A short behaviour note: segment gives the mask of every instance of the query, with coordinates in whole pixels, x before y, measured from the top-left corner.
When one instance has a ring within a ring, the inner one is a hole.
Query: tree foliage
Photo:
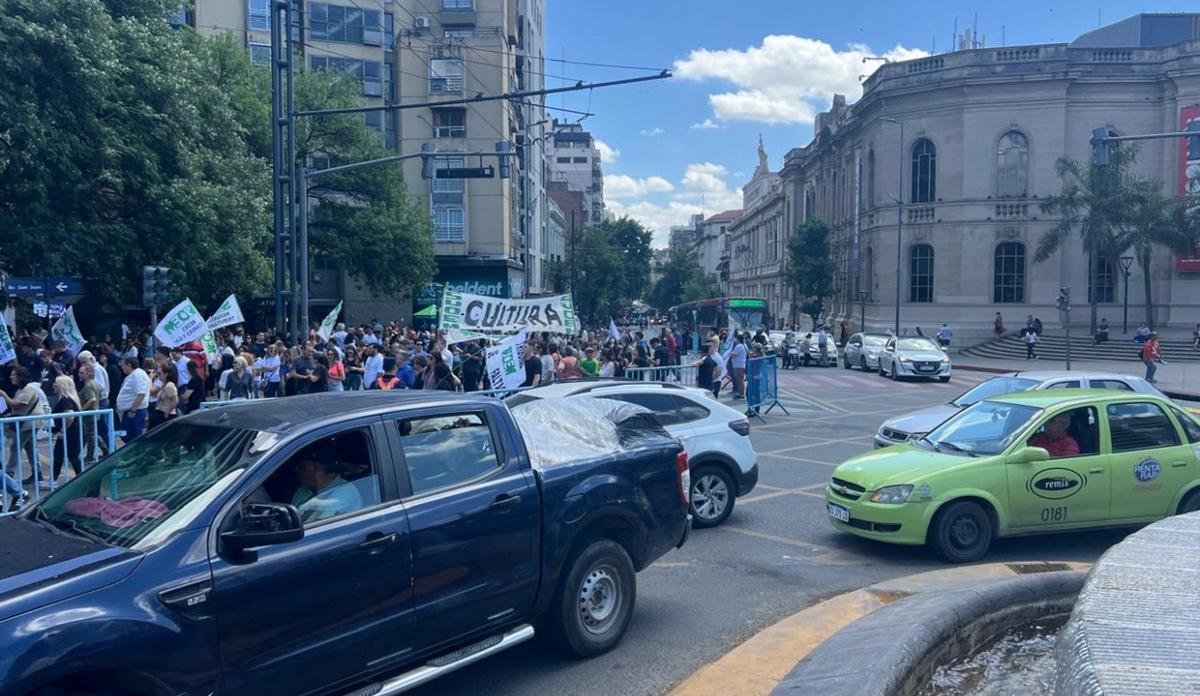
[[[585,320],[607,323],[604,319],[643,297],[649,288],[651,232],[631,218],[622,217],[576,233],[574,243],[567,239],[565,259],[560,263],[546,263],[545,277],[559,288],[571,287],[576,309]]]
[[[801,299],[801,311],[810,316],[815,325],[824,308],[824,301],[833,294],[833,263],[830,256],[829,241],[830,229],[825,221],[815,218],[810,218],[800,225],[794,235],[790,236],[787,242],[788,263],[786,269],[786,279]]]
[[[616,220],[604,222],[598,227],[607,233],[611,242],[621,256],[620,275],[622,297],[630,301],[643,298],[650,288],[651,250],[652,233],[634,219],[624,216]]]
[[[650,294],[649,303],[662,312],[682,303],[719,296],[720,290],[715,280],[702,269],[691,250],[676,250],[670,254],[666,263],[659,269],[661,276],[654,285]]]

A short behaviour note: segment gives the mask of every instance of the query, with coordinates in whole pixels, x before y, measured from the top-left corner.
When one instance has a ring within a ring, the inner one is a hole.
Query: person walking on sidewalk
[[[1156,333],[1151,331],[1142,347],[1141,354],[1142,361],[1146,367],[1146,381],[1152,384],[1156,383],[1155,376],[1158,364],[1165,362],[1161,359],[1159,341]]]
[[[1005,327],[1003,318],[1001,312],[996,312],[993,322],[995,337],[998,339],[1003,338],[1005,331]]]
[[[1038,340],[1038,333],[1032,330],[1027,330],[1024,337],[1026,349],[1026,359],[1039,359],[1035,352],[1035,347]]]

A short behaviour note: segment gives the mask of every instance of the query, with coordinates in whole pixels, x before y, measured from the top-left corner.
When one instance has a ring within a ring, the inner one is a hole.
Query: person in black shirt
[[[307,394],[313,391],[311,376],[317,365],[314,359],[314,348],[312,342],[306,342],[303,346],[301,356],[292,362],[291,372],[289,374],[293,393],[297,395]]]
[[[525,346],[525,358],[524,362],[526,377],[521,387],[534,387],[539,385],[541,381],[542,365],[538,348],[535,344],[531,342]]]
[[[709,349],[703,358],[692,364],[698,368],[697,386],[702,389],[711,390],[715,399],[719,394],[720,387],[719,370],[720,361],[719,350],[719,340],[715,337],[710,340],[708,345]]]
[[[321,393],[329,391],[328,384],[328,358],[324,355],[317,355],[315,358],[315,363],[310,375],[308,393]]]
[[[485,356],[482,348],[477,342],[470,342],[465,345],[461,366],[462,382],[464,392],[472,392],[478,390],[484,369],[483,362]]]
[[[80,417],[69,417],[55,420],[52,426],[54,436],[52,482],[56,482],[60,476],[63,468],[64,460],[68,460],[76,476],[82,473],[81,454],[82,437],[81,430],[82,423]],[[73,379],[69,376],[61,375],[54,380],[54,389],[58,397],[52,413],[61,414],[80,411],[79,397],[75,388]]]
[[[651,340],[651,347],[653,355],[654,364],[658,366],[666,366],[671,364],[669,352],[664,344],[657,338]],[[657,370],[654,379],[657,381],[666,381],[667,370]]]
[[[199,366],[193,361],[189,360],[187,366],[187,381],[181,393],[181,399],[185,404],[186,413],[192,413],[200,410],[205,397],[205,391],[204,380],[200,377]]]

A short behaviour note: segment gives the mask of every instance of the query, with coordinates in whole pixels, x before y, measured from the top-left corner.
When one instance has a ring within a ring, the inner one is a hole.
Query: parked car
[[[743,414],[714,400],[708,391],[672,384],[605,380],[581,382],[561,382],[517,393],[505,399],[510,408],[519,409],[522,404],[549,398],[597,398],[614,399],[638,405],[653,411],[667,432],[679,439],[687,452],[691,470],[690,509],[695,527],[711,527],[723,523],[733,511],[736,499],[746,495],[756,487],[759,475],[757,457],[749,437],[750,423]]]
[[[959,411],[981,400],[1013,392],[1036,390],[1074,388],[1108,389],[1163,396],[1157,388],[1142,378],[1135,376],[1100,372],[1088,373],[1061,371],[1019,371],[996,376],[981,383],[947,403],[926,408],[890,419],[882,424],[873,438],[876,447],[884,447],[905,442],[912,436],[923,435]]]
[[[949,355],[932,339],[924,337],[901,337],[889,337],[883,353],[878,356],[878,374],[882,376],[891,376],[893,380],[909,377],[935,377],[943,383],[951,381],[951,361]]]
[[[971,562],[984,557],[994,538],[1001,537],[1149,523],[1167,516],[1200,510],[1200,422],[1164,397],[1127,391],[1070,389],[1011,393],[984,399],[951,417],[927,434],[906,444],[858,455],[836,467],[826,491],[827,511],[833,527],[854,535],[887,543],[930,546],[950,562]]]
[[[884,351],[890,335],[881,333],[856,333],[851,336],[843,350],[843,368],[859,367],[862,371],[877,371],[879,367],[879,357]]]
[[[522,423],[500,402],[486,397],[424,392],[350,392],[248,402],[190,414],[136,439],[20,515],[0,522],[0,694],[277,694],[398,693],[529,639],[538,624],[575,655],[594,655],[613,648],[628,628],[636,595],[635,573],[687,539],[687,458],[680,445],[640,410],[619,403],[606,418],[575,409],[566,416],[591,435],[586,448],[566,429],[538,443],[559,458],[534,455]]]

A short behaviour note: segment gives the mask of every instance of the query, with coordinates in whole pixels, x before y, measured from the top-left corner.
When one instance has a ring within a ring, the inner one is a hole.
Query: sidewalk
[[[1200,401],[1200,363],[1170,362],[1159,366],[1156,376],[1156,384],[1161,391],[1181,394],[1183,399]],[[1042,370],[1065,370],[1065,362],[1061,360],[1044,359],[1036,360],[990,358],[985,359],[954,353],[952,357],[954,369],[1000,372]],[[1071,371],[1110,372],[1145,377],[1145,368],[1143,364],[1134,360],[1120,361],[1084,361],[1072,360]]]

